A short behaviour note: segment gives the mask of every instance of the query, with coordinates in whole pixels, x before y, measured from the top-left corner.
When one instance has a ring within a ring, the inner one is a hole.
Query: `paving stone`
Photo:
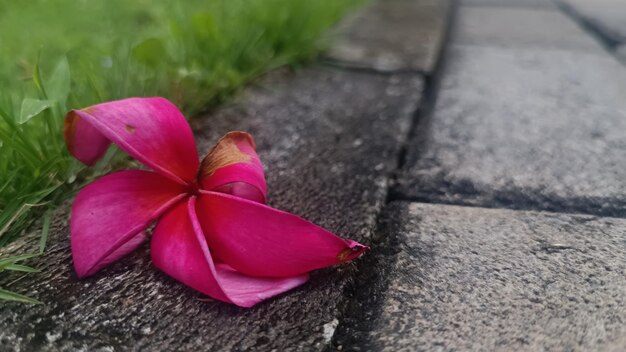
[[[429,72],[433,70],[445,35],[450,4],[449,0],[379,0],[357,13],[343,24],[338,30],[338,39],[328,52],[328,58],[344,65],[385,71],[404,70],[415,70],[423,72]]]
[[[42,300],[46,304],[35,306],[7,303],[0,304],[0,350],[43,351],[111,351],[134,350],[185,351],[209,350],[314,351],[327,347],[345,303],[344,290],[355,274],[356,264],[318,271],[306,285],[250,309],[244,309],[214,301],[200,301],[201,295],[158,272],[150,263],[147,246],[89,279],[78,281],[72,272],[68,236],[68,210],[65,206],[56,217],[46,255],[33,263],[43,271],[9,285],[15,290]],[[295,72],[275,72],[245,91],[235,103],[192,121],[202,154],[224,133],[232,129],[248,130],[255,136],[259,152],[267,170],[270,205],[305,217],[342,235],[369,243],[369,236],[385,198],[388,178],[396,163],[395,158],[419,99],[422,83],[418,74],[386,75],[321,68],[310,68]],[[34,237],[32,243],[17,243],[14,247],[22,250],[37,244]],[[16,278],[4,276],[0,277],[0,288]]]
[[[611,56],[553,50],[512,49],[457,46],[450,49],[433,115],[418,126],[418,137],[409,144],[406,162],[393,192],[395,197],[419,199],[442,202],[577,212],[626,216],[626,156],[622,151],[626,149],[626,68]]]
[[[380,237],[391,238],[392,248],[375,250],[376,262],[368,270],[386,273],[385,291],[364,285],[359,296],[365,300],[354,300],[350,307],[351,317],[338,327],[334,344],[347,351],[625,351],[626,344],[626,243],[624,239],[626,220],[561,214],[397,202],[386,210]]]
[[[622,0],[595,0],[591,1],[585,0],[560,0],[578,16],[602,34],[608,40],[615,43],[626,43],[626,2]]]
[[[547,8],[556,9],[556,5],[550,0],[460,0],[460,5],[475,6],[494,6],[517,7],[540,8]]]
[[[456,19],[451,36],[452,43],[486,46],[521,48],[528,47],[535,48],[556,49],[554,48],[580,51],[604,51],[599,43],[586,33],[572,20],[558,11],[549,9],[543,9],[508,7],[470,7],[460,6],[457,12]]]

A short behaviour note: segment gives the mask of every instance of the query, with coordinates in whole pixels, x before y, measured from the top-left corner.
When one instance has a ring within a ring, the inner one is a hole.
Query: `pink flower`
[[[71,222],[71,240],[74,265],[78,278],[89,276],[134,250],[146,239],[145,229],[157,220],[151,242],[152,261],[161,270],[185,284],[216,299],[248,307],[307,282],[308,271],[353,260],[369,248],[354,241],[343,239],[322,228],[291,214],[266,206],[266,184],[262,165],[251,136],[244,132],[231,132],[225,135],[200,163],[191,129],[183,116],[172,103],[162,98],[131,98],[96,105],[80,110],[70,111],[66,116],[64,135],[69,150],[78,159],[89,166],[101,158],[112,142],[154,171],[132,170],[113,173],[102,177],[80,191],[73,204]]]

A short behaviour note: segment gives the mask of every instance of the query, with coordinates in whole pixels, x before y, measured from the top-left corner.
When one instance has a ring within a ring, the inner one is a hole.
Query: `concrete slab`
[[[599,43],[592,37],[583,31],[574,21],[555,9],[504,7],[462,7],[457,10],[456,20],[451,35],[451,42],[461,44],[518,48],[532,48],[561,49],[588,52],[598,52],[603,50]]]
[[[309,284],[250,309],[244,309],[218,302],[201,300],[202,295],[160,273],[151,265],[147,246],[89,279],[77,281],[72,271],[68,235],[68,207],[58,214],[49,238],[50,244],[45,256],[31,263],[43,270],[8,285],[16,276],[3,275],[0,279],[0,287],[10,286],[14,290],[40,299],[45,304],[36,306],[8,303],[0,304],[0,350],[43,351],[196,351],[200,350],[251,351],[321,351],[328,346],[346,300],[344,289],[355,275],[355,264],[315,272]],[[384,75],[350,72],[325,68],[309,68],[292,73],[275,71],[244,92],[237,102],[216,112],[194,119],[193,124],[202,155],[225,132],[236,129],[249,131],[256,137],[259,153],[267,169],[270,205],[305,217],[340,234],[369,243],[369,236],[385,198],[388,178],[396,163],[395,158],[418,103],[422,84],[419,75]],[[37,238],[8,247],[14,254],[36,246]]]
[[[626,131],[626,68],[606,52],[601,55],[552,50],[510,49],[457,46],[450,49],[433,115],[418,126],[418,136],[409,145],[406,163],[393,194],[397,197],[442,202],[577,212],[622,216],[626,215],[626,157],[622,151],[626,149],[625,135]]]
[[[362,291],[350,307],[351,316],[337,330],[335,345],[350,351],[621,351],[626,349],[626,245],[624,238],[626,220],[561,214],[405,203],[394,203],[387,209],[380,235],[389,238],[393,246],[375,251],[377,259],[367,270],[383,272],[386,278],[385,288],[362,285]]]
[[[337,31],[338,39],[328,52],[327,57],[332,61],[348,66],[373,69],[382,71],[415,70],[427,73],[433,71],[445,34],[450,4],[449,0],[389,0],[375,2],[346,21]]]

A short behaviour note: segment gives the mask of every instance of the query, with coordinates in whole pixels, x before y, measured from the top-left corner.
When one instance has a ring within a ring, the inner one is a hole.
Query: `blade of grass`
[[[24,295],[19,294],[0,288],[0,300],[14,301],[23,303],[36,304],[41,304],[42,302]]]
[[[39,204],[30,204],[26,203],[21,206],[6,222],[2,228],[0,228],[0,239],[6,233],[11,225],[22,213],[30,208],[35,207],[42,206],[47,204],[47,202]],[[45,191],[41,191],[44,192],[45,194]]]
[[[42,229],[41,235],[39,243],[39,253],[42,255],[45,249],[48,237],[52,215],[51,211],[48,211],[44,216],[43,224]]]
[[[4,270],[6,267],[22,261],[25,260],[39,256],[39,254],[23,254],[25,255],[11,256],[13,257],[4,258],[0,259],[0,270]]]
[[[12,264],[7,266],[2,270],[5,270],[23,272],[31,273],[40,272],[40,270],[39,269],[23,265],[16,264]]]

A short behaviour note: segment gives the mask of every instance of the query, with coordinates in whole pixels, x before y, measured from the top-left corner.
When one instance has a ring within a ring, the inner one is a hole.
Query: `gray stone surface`
[[[350,307],[351,317],[339,326],[334,343],[346,351],[626,351],[626,220],[561,214],[408,203],[397,202],[388,207],[381,234],[394,249],[378,249],[371,254],[377,258],[367,270],[383,272],[386,288],[363,286],[359,298]]]
[[[591,54],[558,50],[496,48],[468,46],[455,46],[450,49],[435,108],[431,117],[422,121],[417,129],[420,137],[412,141],[408,149],[407,159],[393,192],[396,197],[442,202],[577,212],[622,216],[626,215],[626,157],[623,152],[626,148],[626,68],[607,53]]]
[[[457,12],[456,19],[451,36],[452,43],[476,45],[519,48],[532,47],[530,48],[563,49],[592,52],[597,51],[603,51],[602,47],[590,36],[581,29],[574,21],[555,9],[504,7],[460,7]]]
[[[565,5],[565,7],[570,9],[585,22],[591,26],[607,39],[611,42],[618,43],[626,43],[626,1],[620,0],[558,0]]]
[[[556,6],[553,1],[549,0],[459,0],[460,5],[475,6],[492,6],[515,7],[540,8],[550,8],[554,9]]]
[[[202,295],[169,278],[151,266],[147,246],[89,279],[77,280],[72,270],[70,257],[67,207],[63,207],[56,218],[45,257],[31,263],[43,270],[11,284],[11,288],[42,300],[46,304],[35,306],[7,303],[0,304],[0,351],[123,351],[127,350],[168,351],[225,350],[294,351],[322,350],[328,345],[347,299],[343,293],[355,273],[356,265],[352,264],[315,272],[309,284],[250,309],[241,309],[221,302],[200,300]],[[195,119],[193,125],[200,148],[204,152],[225,132],[235,129],[248,130],[254,135],[267,170],[270,204],[305,217],[342,235],[369,243],[369,236],[385,197],[389,175],[396,165],[396,156],[419,100],[422,83],[418,75],[381,75],[311,67],[294,73],[275,72],[244,92],[237,102],[214,113]],[[3,275],[0,279],[0,287],[17,278]],[[35,239],[29,243],[15,244],[23,250],[37,244]]]
[[[619,46],[616,50],[616,54],[618,58],[619,59],[624,63],[626,64],[626,44]]]
[[[370,5],[345,22],[338,30],[338,39],[328,52],[328,58],[344,65],[362,68],[368,68],[382,71],[413,70],[424,72],[433,71],[445,34],[450,6],[450,0],[379,0]]]

